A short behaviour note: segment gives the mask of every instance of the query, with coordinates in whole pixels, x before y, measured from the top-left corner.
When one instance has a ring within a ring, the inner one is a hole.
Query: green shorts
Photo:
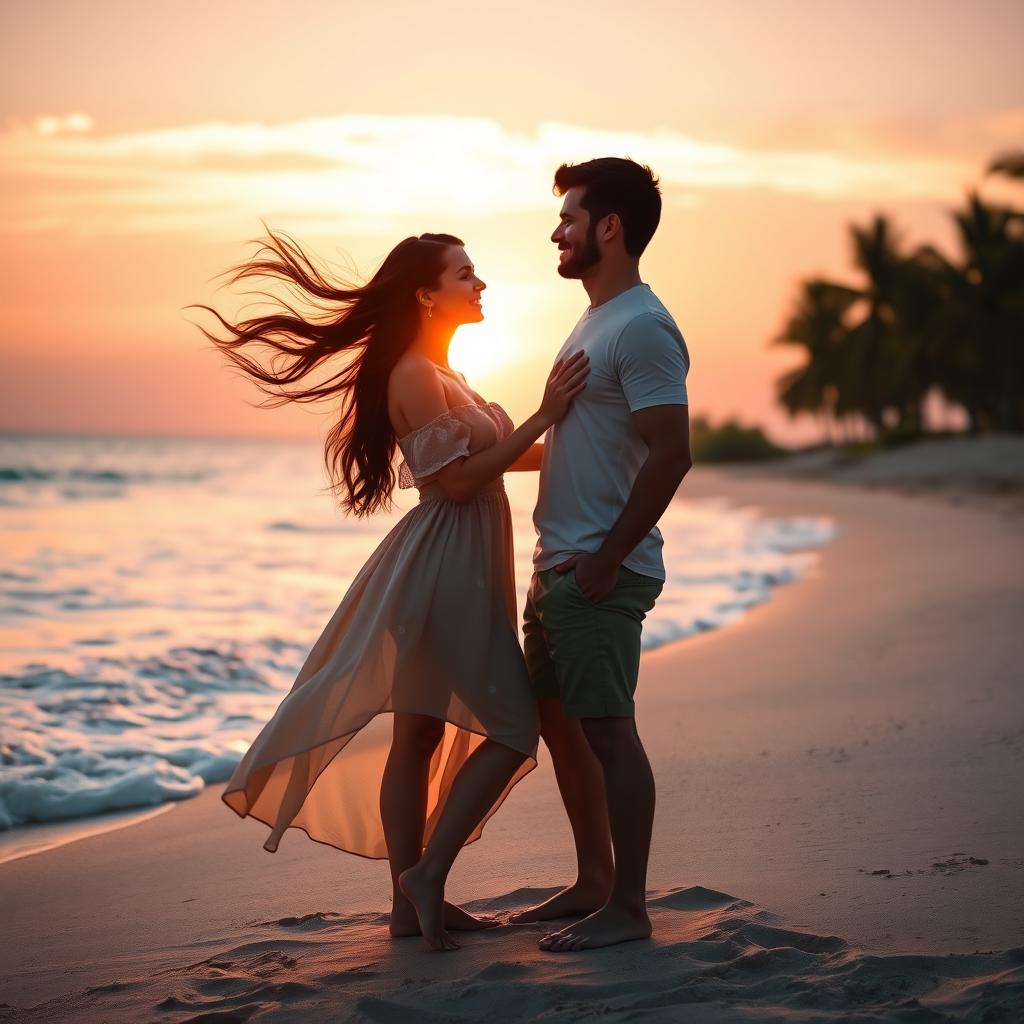
[[[663,581],[620,566],[616,587],[596,604],[585,597],[576,582],[575,569],[563,574],[554,569],[533,573],[524,611],[524,653],[536,698],[552,697],[560,699],[564,713],[572,718],[633,717],[640,657],[642,622],[663,590]]]

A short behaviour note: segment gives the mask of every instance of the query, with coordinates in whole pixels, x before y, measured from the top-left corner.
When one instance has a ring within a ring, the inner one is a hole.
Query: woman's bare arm
[[[508,471],[525,471],[527,472],[540,470],[544,447],[544,442],[539,442],[534,444],[519,458],[514,463],[508,467]]]

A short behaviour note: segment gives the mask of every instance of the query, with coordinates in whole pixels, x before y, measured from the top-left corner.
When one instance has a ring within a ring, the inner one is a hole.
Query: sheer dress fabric
[[[511,514],[501,477],[468,502],[449,500],[434,476],[448,463],[494,444],[512,431],[512,422],[497,403],[460,405],[400,439],[399,487],[417,487],[420,500],[385,537],[360,570],[302,666],[287,696],[245,753],[221,796],[240,817],[252,816],[272,828],[263,848],[274,853],[287,828],[301,828],[314,840],[369,858],[388,857],[379,807],[381,781],[392,740],[393,712],[416,713],[445,721],[444,735],[430,762],[424,844],[429,841],[459,769],[486,737],[522,752],[527,758],[467,840],[473,843],[516,783],[535,767],[540,723],[517,633]]]

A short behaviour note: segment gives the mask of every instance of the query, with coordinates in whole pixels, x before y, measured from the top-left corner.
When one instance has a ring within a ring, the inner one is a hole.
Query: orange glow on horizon
[[[0,105],[0,227],[5,254],[2,430],[308,436],[330,421],[334,407],[256,409],[257,391],[228,372],[182,310],[204,301],[231,313],[216,276],[248,257],[265,221],[330,263],[342,251],[365,278],[401,237],[445,230],[462,237],[485,282],[484,322],[457,330],[449,357],[476,390],[518,418],[536,407],[551,360],[588,302],[578,282],[560,280],[549,236],[558,216],[551,173],[562,162],[619,154],[650,164],[662,181],[663,219],[640,271],[676,318],[692,352],[690,390],[695,412],[759,423],[780,440],[816,440],[821,426],[807,415],[791,421],[776,402],[775,381],[798,357],[772,345],[800,280],[816,275],[854,281],[848,226],[885,212],[910,247],[927,242],[954,256],[957,242],[948,214],[972,187],[998,202],[1000,185],[984,168],[999,151],[1018,146],[1024,127],[1018,40],[1024,28],[1021,5],[963,5],[928,13],[929,32],[921,34],[923,4],[888,5],[883,25],[856,5],[780,4],[769,19],[753,18],[742,0],[695,8],[655,1],[627,16],[609,0],[598,0],[573,22],[574,53],[603,52],[614,24],[615,74],[601,61],[572,65],[549,58],[560,32],[541,0],[524,0],[513,17],[495,7],[447,5],[431,13],[431,44],[424,46],[416,4],[402,0],[385,10],[310,0],[301,18],[285,7],[267,7],[256,20],[243,0],[225,0],[184,21],[170,8],[111,0],[100,19],[89,6],[60,0],[51,5],[9,5],[4,24],[11,39]],[[354,45],[338,60],[338,39],[388,40],[389,74],[381,74],[378,45]],[[237,24],[246,25],[245,45],[225,46]]]

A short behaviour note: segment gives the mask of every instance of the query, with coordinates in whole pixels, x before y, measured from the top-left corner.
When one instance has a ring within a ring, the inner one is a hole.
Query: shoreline
[[[131,827],[157,815],[173,810],[178,802],[165,802],[152,807],[142,807],[59,821],[33,823],[0,832],[0,866],[21,858],[39,855],[94,836]]]
[[[51,851],[106,832],[113,832],[139,824],[151,817],[186,805],[201,794],[166,800],[156,804],[100,811],[90,815],[16,825],[0,831],[0,865],[10,861]],[[645,626],[643,659],[665,648],[677,649],[680,643],[706,632],[715,632],[733,625],[754,608],[773,599],[778,588],[799,582],[803,574],[796,559],[776,574],[764,568],[765,583],[756,595],[749,587],[735,594],[737,600],[714,608],[708,607],[705,614],[694,617],[683,628],[676,621],[648,621]],[[791,534],[772,543],[783,558],[796,553],[810,552],[810,557],[815,559],[820,548],[832,541],[826,528],[818,537],[805,537],[806,546],[795,546]],[[206,783],[203,791],[212,788],[222,792],[227,780]],[[713,506],[719,507],[718,495],[710,495]],[[670,600],[671,595],[663,594],[662,601]]]
[[[785,928],[838,937],[873,955],[969,953],[1020,946],[1024,940],[1015,910],[1024,900],[1024,826],[1018,782],[1024,760],[1024,691],[1017,662],[1022,587],[1015,569],[1024,550],[1017,525],[984,506],[960,506],[880,491],[758,477],[697,467],[685,481],[679,497],[721,497],[768,515],[830,515],[839,535],[818,551],[817,569],[782,587],[735,623],[644,653],[638,695],[638,727],[654,767],[659,792],[648,888],[692,928],[698,891],[722,897],[721,907],[758,906]],[[121,978],[180,971],[257,927],[302,920],[367,932],[355,957],[419,961],[419,946],[389,944],[380,935],[391,892],[385,868],[316,845],[291,829],[272,860],[261,846],[267,828],[229,815],[214,784],[165,815],[0,865],[9,925],[0,943],[10,969],[0,1001],[25,1006]],[[537,771],[513,791],[478,843],[464,850],[450,879],[449,898],[496,906],[521,904],[571,879],[571,841],[545,751]],[[540,959],[531,936],[511,926],[475,943],[483,954]],[[633,957],[624,946],[593,955]],[[683,925],[665,918],[666,941]],[[463,964],[482,965],[464,949]]]

